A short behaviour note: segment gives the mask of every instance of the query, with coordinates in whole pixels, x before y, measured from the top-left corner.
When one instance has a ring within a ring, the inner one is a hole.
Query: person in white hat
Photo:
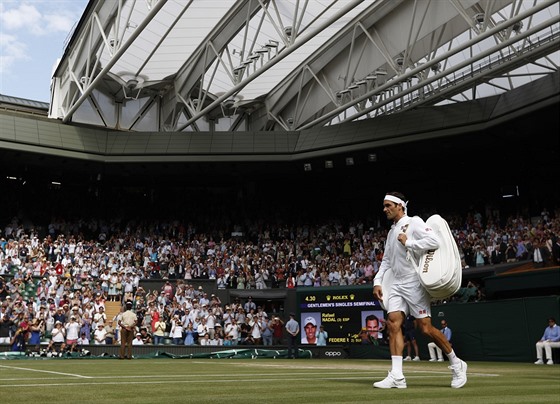
[[[96,328],[93,333],[94,337],[94,344],[97,345],[105,345],[106,343],[106,336],[107,332],[104,327],[104,323],[98,323]]]
[[[303,323],[304,327],[304,334],[303,332],[302,337],[301,344],[311,344],[315,345],[317,341],[316,335],[317,327],[317,323],[315,318],[311,316],[307,316],[302,323]]]
[[[144,343],[142,339],[142,334],[140,333],[136,333],[136,338],[133,339],[132,344],[133,345],[144,345]]]
[[[70,352],[73,352],[77,343],[80,333],[81,323],[79,319],[75,315],[71,315],[70,321],[64,324],[66,331],[66,343],[69,348],[70,346]]]
[[[46,348],[48,352],[54,351],[61,352],[65,344],[65,340],[66,330],[62,322],[57,320],[53,329],[51,333],[51,340]]]

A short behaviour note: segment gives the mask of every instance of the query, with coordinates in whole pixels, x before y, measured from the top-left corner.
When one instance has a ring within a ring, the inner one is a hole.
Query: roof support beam
[[[291,46],[285,49],[275,57],[270,60],[259,69],[223,94],[190,119],[183,125],[176,130],[182,131],[192,123],[221,104],[225,100],[232,95],[238,92],[257,77],[289,55],[320,32],[330,25],[364,0],[352,0],[330,18],[320,24],[312,30],[300,35],[295,43]]]
[[[76,100],[68,111],[66,111],[62,120],[63,122],[67,122],[72,116],[72,115],[92,92],[98,84],[102,81],[104,77],[118,60],[120,56],[124,54],[128,48],[132,45],[134,41],[146,27],[154,17],[165,4],[168,0],[158,0],[158,1],[149,12],[146,17],[133,32],[126,42],[117,50],[109,62],[101,71],[85,90],[80,97]]]
[[[548,0],[537,4],[536,6],[508,20],[506,20],[492,28],[469,40],[457,47],[432,59],[430,62],[412,69],[405,74],[399,77],[399,80],[405,80],[440,62],[445,60],[457,53],[469,48],[479,42],[498,33],[513,24],[526,18],[556,2],[555,0]],[[451,71],[457,70],[472,63],[494,52],[533,34],[559,21],[558,15],[549,20],[521,33],[517,36],[513,37],[494,47],[469,59],[451,67],[447,70],[432,76],[430,82],[443,77]],[[298,128],[300,130],[307,129],[324,123],[347,110],[351,105],[365,100],[374,95],[383,92],[398,83],[395,81],[390,81],[376,88],[374,92],[370,92],[330,111],[319,118],[311,121]],[[353,120],[379,107],[379,105],[373,105],[343,120],[344,122]],[[427,84],[425,83],[408,88],[410,92],[417,90]],[[390,97],[384,101],[385,105],[396,97]]]

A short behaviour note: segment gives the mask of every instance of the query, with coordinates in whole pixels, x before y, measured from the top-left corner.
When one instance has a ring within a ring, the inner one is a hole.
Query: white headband
[[[402,199],[396,196],[390,195],[386,195],[384,198],[384,200],[388,200],[393,202],[397,204],[401,204],[402,205],[405,212],[406,214],[407,207],[407,203],[409,203],[402,200]]]

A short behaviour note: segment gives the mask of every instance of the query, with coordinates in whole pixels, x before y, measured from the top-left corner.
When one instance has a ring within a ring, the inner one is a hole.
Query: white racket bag
[[[434,299],[442,299],[451,296],[457,292],[461,286],[462,278],[462,270],[461,259],[457,245],[447,222],[438,214],[430,216],[426,222],[440,238],[440,247],[435,250],[430,250],[421,256],[417,268],[421,283]]]
[[[425,222],[438,236],[440,240],[440,247],[435,250],[430,250],[421,256],[417,265],[417,269],[421,283],[433,299],[443,299],[453,295],[458,291],[461,286],[462,278],[462,267],[461,260],[458,248],[447,222],[438,214],[432,216]],[[393,271],[389,268],[384,274],[382,282],[383,295],[387,297],[394,281]],[[382,301],[380,301],[382,308],[386,309]]]

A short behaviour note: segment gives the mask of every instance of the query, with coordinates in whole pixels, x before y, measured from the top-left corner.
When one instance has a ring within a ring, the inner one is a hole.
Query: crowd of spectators
[[[162,344],[167,337],[175,344],[225,345],[246,344],[271,344],[281,320],[269,317],[263,308],[238,301],[225,302],[192,285],[192,279],[215,280],[217,289],[249,289],[313,287],[370,284],[381,262],[387,228],[380,225],[371,227],[360,221],[343,224],[334,221],[318,225],[296,225],[260,226],[256,223],[246,228],[209,233],[178,221],[143,223],[115,221],[76,221],[52,220],[46,229],[23,224],[15,218],[4,226],[0,244],[0,343],[14,343],[16,337],[23,333],[36,336],[26,341],[37,349],[41,336],[50,338],[49,350],[73,350],[82,343],[110,344],[119,342],[118,318],[106,318],[104,302],[133,300],[140,320],[135,344],[143,343]],[[503,226],[492,213],[469,212],[466,216],[446,216],[461,251],[465,272],[474,267],[518,261],[532,262],[535,267],[560,264],[560,212],[543,210],[537,218],[509,217]],[[145,290],[139,285],[142,279],[161,279],[166,282],[161,290]],[[469,293],[466,301],[481,298],[479,293]]]

